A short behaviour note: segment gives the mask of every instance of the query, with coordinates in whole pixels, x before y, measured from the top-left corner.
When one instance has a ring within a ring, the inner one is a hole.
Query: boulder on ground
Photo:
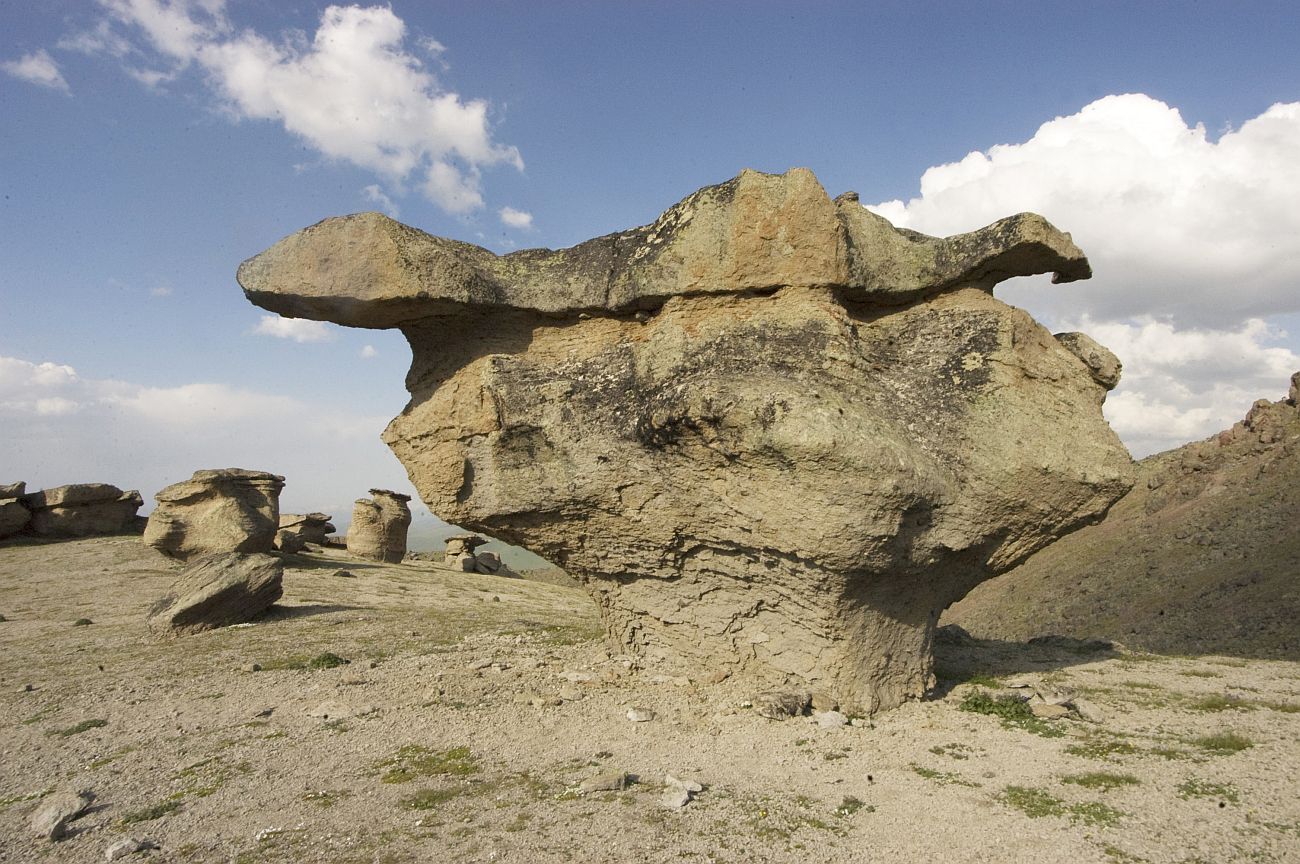
[[[280,551],[291,554],[300,552],[306,549],[307,544],[301,535],[290,530],[280,529],[277,533],[274,543],[275,548]]]
[[[315,512],[306,514],[281,514],[279,518],[279,533],[290,532],[299,536],[303,542],[322,546],[326,545],[328,535],[335,531],[335,527],[331,522],[332,516],[323,513]]]
[[[480,552],[474,554],[475,560],[476,568],[479,573],[490,575],[495,574],[502,569],[502,562],[500,557],[497,553],[484,551]]]
[[[850,714],[868,714],[922,696],[932,679],[931,641],[940,611],[980,582],[1009,569],[1064,534],[1100,519],[1133,482],[1130,456],[1102,417],[1101,404],[1115,371],[1108,357],[1079,340],[1058,340],[1023,311],[996,300],[993,286],[1010,277],[1054,272],[1057,283],[1089,278],[1089,261],[1069,237],[1035,214],[1014,215],[977,231],[942,239],[895,228],[848,193],[832,201],[809,170],[778,175],[746,171],[727,183],[698,190],[649,224],[559,250],[529,249],[505,255],[421,232],[375,213],[323,220],[242,264],[238,277],[250,301],[280,314],[370,328],[400,328],[412,346],[411,401],[383,435],[439,518],[533,550],[580,578],[600,605],[608,640],[618,652],[700,674],[721,671],[828,692]]]
[[[274,556],[258,553],[223,552],[206,555],[196,559],[181,573],[169,592],[154,605],[149,614],[148,625],[158,635],[182,635],[247,622],[263,612],[282,596],[282,562]]]
[[[125,533],[132,533],[137,529],[136,512],[144,501],[137,490],[124,491],[114,485],[101,483],[65,485],[23,495],[19,500],[31,513],[31,520],[27,527],[27,532],[40,537],[81,537]]]
[[[284,485],[284,477],[266,472],[235,468],[198,470],[190,480],[170,485],[154,495],[159,504],[150,517],[144,533],[144,542],[164,554],[184,560],[217,552],[264,552],[272,550],[279,524],[279,494]]]
[[[16,498],[0,498],[0,539],[19,533],[28,525],[31,519],[31,511]]]
[[[67,824],[82,815],[94,800],[94,794],[86,790],[56,792],[46,797],[31,815],[29,825],[31,832],[39,838],[54,841],[62,839],[67,835]]]
[[[358,499],[355,504],[352,520],[347,535],[347,548],[350,553],[359,557],[392,563],[401,562],[405,556],[408,530],[412,518],[408,503],[412,496],[383,489],[370,489],[371,499]]]

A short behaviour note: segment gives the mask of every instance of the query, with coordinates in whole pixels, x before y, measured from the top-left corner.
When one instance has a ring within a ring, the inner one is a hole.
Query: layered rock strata
[[[279,525],[279,494],[284,485],[284,477],[266,472],[236,468],[197,470],[190,480],[170,485],[155,495],[158,505],[150,516],[144,534],[144,542],[166,555],[185,560],[201,555],[222,552],[266,552],[272,550]]]
[[[248,622],[267,609],[282,596],[283,563],[273,555],[224,552],[205,555],[196,559],[181,573],[168,594],[161,598],[150,611],[148,625],[155,634],[168,636],[191,634],[219,627]]]
[[[376,561],[399,563],[405,558],[408,531],[412,518],[408,503],[412,496],[383,489],[370,489],[371,499],[358,499],[355,503],[352,519],[347,535],[347,548],[350,554]]]
[[[25,532],[39,537],[68,538],[137,532],[137,511],[144,501],[137,490],[124,491],[114,485],[101,483],[87,483],[66,485],[27,494],[17,500],[32,514]]]
[[[862,207],[851,192],[832,201],[809,171],[797,169],[780,176],[751,172],[694,193],[648,225],[556,251],[528,250],[499,257],[480,247],[430,236],[375,213],[324,220],[241,265],[239,279],[251,301],[277,313],[364,327],[400,327],[412,346],[411,401],[384,433],[424,500],[441,519],[530,548],[581,579],[600,605],[609,641],[654,663],[806,683],[854,712],[874,712],[922,695],[931,680],[930,643],[939,613],[981,581],[1006,570],[1068,531],[1098,519],[1131,485],[1131,460],[1099,411],[1119,364],[1092,340],[1053,337],[1028,315],[993,298],[993,285],[1010,277],[1054,271],[1057,283],[1089,277],[1088,261],[1067,236],[1033,213],[1010,217],[978,231],[943,239],[898,229]]]

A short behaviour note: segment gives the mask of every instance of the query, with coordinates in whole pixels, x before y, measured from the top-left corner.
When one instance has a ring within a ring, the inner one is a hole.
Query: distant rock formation
[[[327,546],[327,537],[336,530],[331,522],[332,516],[323,513],[316,512],[307,514],[281,514],[279,518],[279,527],[275,543],[276,548],[288,552],[302,551],[308,543],[320,546]]]
[[[25,532],[39,537],[68,538],[138,532],[137,511],[144,501],[137,490],[124,491],[110,484],[87,483],[61,486],[23,495],[18,501],[32,514]]]
[[[21,481],[13,484],[0,484],[0,538],[4,538],[18,533],[26,527],[31,519],[31,511],[18,499],[25,494],[26,483]]]
[[[461,572],[477,572],[476,548],[487,543],[487,539],[474,535],[458,535],[447,538],[444,559],[445,566]]]
[[[1049,633],[1116,640],[1131,648],[1178,654],[1229,654],[1300,661],[1300,590],[1297,583],[1300,537],[1300,375],[1296,373],[1284,401],[1257,401],[1243,420],[1210,438],[1140,460],[1137,484],[1100,523],[1077,532],[1037,554],[1007,574],[981,586],[947,612],[944,621],[958,623],[979,638],[1022,640]]]
[[[205,555],[192,562],[180,575],[168,594],[161,598],[150,611],[148,625],[157,635],[184,635],[250,621],[263,612],[282,596],[282,562],[272,555],[226,552]]]
[[[238,277],[251,302],[281,314],[370,328],[400,328],[412,346],[411,402],[383,435],[438,517],[537,551],[583,581],[600,605],[609,641],[652,662],[712,673],[722,670],[826,691],[848,711],[867,714],[922,695],[931,679],[931,639],[940,611],[981,581],[1010,568],[1061,535],[1098,519],[1131,486],[1131,459],[1099,411],[1119,364],[1091,340],[1053,337],[1024,312],[993,299],[992,286],[1010,277],[1055,271],[1057,283],[1089,278],[1089,262],[1068,237],[1034,214],[1015,215],[978,231],[942,239],[895,228],[848,193],[832,201],[809,170],[778,175],[746,171],[727,183],[698,190],[650,224],[560,250],[526,250],[499,257],[471,244],[433,237],[375,213],[328,219],[289,237],[241,266]]]
[[[372,499],[358,499],[355,503],[352,519],[347,535],[347,548],[350,554],[367,559],[392,563],[401,562],[405,556],[408,531],[412,518],[408,503],[412,496],[383,489],[369,489]]]
[[[206,554],[222,552],[266,552],[272,550],[279,524],[279,494],[284,485],[284,477],[266,472],[236,468],[197,470],[190,480],[170,485],[154,495],[159,504],[150,516],[144,535],[144,542],[164,554],[183,560]]]

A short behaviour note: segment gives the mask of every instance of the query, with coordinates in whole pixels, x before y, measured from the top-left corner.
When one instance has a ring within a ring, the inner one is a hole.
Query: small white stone
[[[628,710],[626,717],[631,721],[636,722],[647,722],[653,720],[656,716],[654,711],[649,709],[638,707],[633,707]]]

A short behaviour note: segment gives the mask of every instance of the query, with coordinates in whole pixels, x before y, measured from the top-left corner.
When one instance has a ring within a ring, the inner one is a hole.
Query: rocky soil
[[[452,572],[434,563],[374,564],[332,553],[285,556],[284,598],[257,623],[169,640],[149,635],[145,615],[180,569],[131,537],[51,543],[9,541],[0,550],[0,861],[100,862],[112,846],[129,861],[186,862],[629,861],[770,862],[1283,862],[1300,860],[1300,663],[1133,653],[1067,642],[1039,644],[955,639],[938,647],[939,685],[926,700],[843,726],[835,716],[767,720],[748,705],[755,694],[736,682],[675,679],[605,652],[593,603],[580,591],[531,581]],[[59,841],[37,838],[29,827],[36,810],[82,789],[95,797]],[[1096,723],[1050,707],[1066,695]],[[1039,693],[1038,718],[1010,694]],[[159,848],[132,853],[117,844],[134,836]]]

